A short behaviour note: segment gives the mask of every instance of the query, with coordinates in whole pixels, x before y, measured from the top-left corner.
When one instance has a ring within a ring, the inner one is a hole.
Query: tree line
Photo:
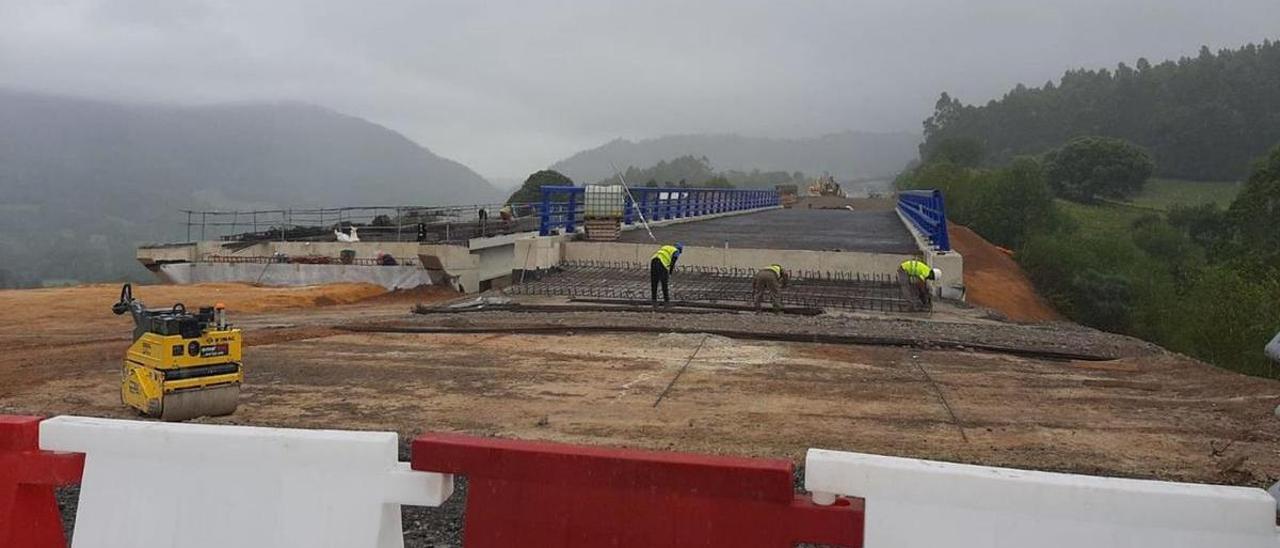
[[[734,170],[716,171],[706,156],[696,157],[689,154],[672,159],[660,161],[656,164],[647,168],[628,167],[622,175],[629,185],[642,186],[653,188],[773,188],[777,185],[802,183],[806,177],[802,172],[766,171],[755,169],[750,171]],[[615,184],[619,181],[616,176],[601,180],[596,184]]]
[[[712,167],[708,158],[686,155],[663,161],[647,168],[629,167],[621,174],[629,186],[656,188],[746,188],[771,189],[779,185],[802,185],[807,177],[802,172],[766,171],[755,169],[749,171],[733,170],[717,171]],[[532,173],[508,199],[506,203],[538,202],[541,198],[541,187],[546,186],[574,186],[575,182],[558,171],[548,169]],[[615,176],[593,183],[604,185],[617,184],[619,179]]]
[[[1154,64],[1141,57],[1133,67],[1121,62],[1114,70],[1068,70],[1056,85],[1052,80],[1037,88],[1019,85],[999,99],[982,106],[967,105],[944,92],[937,102],[934,115],[925,121],[921,158],[931,158],[943,143],[970,141],[988,151],[987,163],[997,166],[1019,155],[1044,153],[1075,137],[1090,135],[1120,138],[1149,150],[1160,176],[1198,180],[1239,180],[1247,175],[1251,162],[1280,140],[1280,43],[1268,40],[1259,45],[1250,44],[1238,49],[1213,52],[1203,46],[1197,56]]]

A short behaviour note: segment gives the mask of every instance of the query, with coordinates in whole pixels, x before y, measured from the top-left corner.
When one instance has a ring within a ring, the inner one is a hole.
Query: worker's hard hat
[[[942,273],[943,272],[939,269],[935,268],[931,270],[931,278],[934,279],[938,279],[941,277]]]
[[[682,252],[683,248],[684,247],[682,242],[677,242],[676,241],[675,246],[677,250]]]

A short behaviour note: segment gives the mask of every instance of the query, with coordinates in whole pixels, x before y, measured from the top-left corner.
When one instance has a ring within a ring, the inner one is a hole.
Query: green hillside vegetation
[[[421,205],[481,203],[498,198],[498,191],[468,167],[438,156],[394,131],[367,121],[314,106],[292,103],[249,103],[184,107],[138,103],[120,104],[0,89],[0,258],[0,288],[37,286],[54,279],[87,282],[154,279],[133,257],[137,244],[185,240],[183,208],[235,210],[403,203]]]
[[[1239,192],[1225,210],[1217,205],[1225,200],[1220,183],[1159,182],[1145,186],[1133,200],[1159,209],[1110,202],[1082,203],[1055,197],[1046,179],[1053,157],[1020,157],[999,168],[974,165],[959,165],[947,158],[931,160],[898,178],[899,188],[938,188],[943,190],[950,218],[975,230],[989,240],[1011,248],[1042,294],[1070,319],[1101,329],[1136,336],[1230,369],[1258,376],[1280,376],[1261,351],[1280,323],[1280,232],[1273,223],[1280,208],[1280,145],[1255,166],[1246,184],[1232,185]]]
[[[1142,192],[1130,200],[1133,205],[1143,207],[1167,211],[1175,206],[1195,206],[1205,204],[1212,204],[1222,208],[1228,207],[1238,194],[1243,186],[1242,182],[1207,182],[1170,179],[1153,179],[1148,181]]]
[[[944,92],[937,102],[936,113],[925,122],[921,157],[929,158],[942,143],[963,139],[973,140],[990,153],[988,160],[993,166],[1005,163],[1020,155],[1045,153],[1076,137],[1094,135],[1124,139],[1148,150],[1155,162],[1158,176],[1195,180],[1239,180],[1247,175],[1251,162],[1280,140],[1280,63],[1280,42],[1266,41],[1233,50],[1222,50],[1216,53],[1203,46],[1197,56],[1154,64],[1139,58],[1133,67],[1121,62],[1114,70],[1068,70],[1056,84],[1051,81],[1040,87],[1017,86],[1002,98],[980,106],[968,105]]]

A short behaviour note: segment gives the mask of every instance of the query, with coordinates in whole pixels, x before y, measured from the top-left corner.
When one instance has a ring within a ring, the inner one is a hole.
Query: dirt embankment
[[[113,362],[117,368],[122,351],[127,345],[134,325],[128,316],[116,316],[109,310],[119,297],[120,285],[98,284],[78,287],[0,291],[0,344],[6,351],[0,358],[0,405],[7,393],[21,385],[69,375],[78,367],[99,368]],[[134,286],[134,296],[153,308],[166,308],[180,301],[191,309],[221,302],[228,307],[233,324],[252,330],[245,343],[250,346],[331,335],[326,325],[343,322],[374,309],[406,311],[412,303],[436,301],[457,296],[452,290],[434,287],[391,292],[373,284],[337,284],[295,287],[265,287],[231,283],[215,284]],[[272,324],[270,329],[261,329],[264,320]],[[299,314],[306,322],[296,321]]]
[[[949,223],[949,236],[953,248],[963,256],[966,299],[970,303],[999,311],[1011,320],[1026,322],[1054,321],[1064,319],[1035,289],[1029,278],[1011,256],[966,227]]]

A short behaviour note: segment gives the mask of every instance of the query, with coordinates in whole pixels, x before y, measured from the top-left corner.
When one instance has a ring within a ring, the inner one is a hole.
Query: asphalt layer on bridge
[[[777,209],[758,213],[737,215],[701,221],[694,221],[653,228],[654,236],[662,243],[679,241],[692,246],[723,247],[727,241],[729,248],[784,249],[830,251],[834,250],[886,253],[914,254],[918,252],[915,242],[894,211],[851,211],[844,209]],[[621,241],[636,243],[651,242],[643,228],[622,233]]]

